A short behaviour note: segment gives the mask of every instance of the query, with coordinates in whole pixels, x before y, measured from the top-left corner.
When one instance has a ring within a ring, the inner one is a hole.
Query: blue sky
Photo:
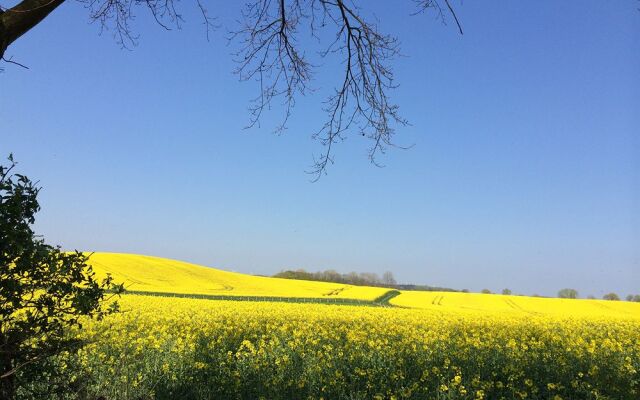
[[[367,160],[368,141],[353,135],[337,147],[329,174],[314,184],[305,172],[322,146],[309,137],[325,121],[320,105],[335,83],[339,65],[327,61],[318,67],[314,82],[317,93],[299,100],[287,131],[280,136],[270,133],[282,114],[277,108],[266,114],[260,127],[243,130],[248,120],[247,106],[257,87],[232,75],[234,46],[225,39],[240,11],[233,2],[216,3],[219,28],[208,43],[198,16],[188,5],[183,9],[186,22],[181,31],[165,32],[140,10],[135,28],[141,39],[133,50],[121,50],[107,31],[101,36],[80,3],[68,2],[11,47],[6,55],[30,67],[29,71],[8,65],[0,76],[0,153],[13,152],[23,171],[43,185],[37,230],[51,242],[70,249],[140,253],[179,259],[242,272],[268,274],[291,267],[382,272],[391,269],[399,281],[464,288],[500,290],[506,286],[519,293],[553,294],[562,287],[575,287],[583,296],[615,291],[622,295],[640,292],[640,13],[637,1],[465,2],[456,6],[466,34],[437,22],[432,14],[410,17],[412,2],[366,2],[380,19],[380,29],[399,36],[404,56],[393,64],[399,88],[391,94],[412,126],[398,129],[397,144],[414,146],[409,150],[391,150],[380,159],[385,168],[372,167]]]

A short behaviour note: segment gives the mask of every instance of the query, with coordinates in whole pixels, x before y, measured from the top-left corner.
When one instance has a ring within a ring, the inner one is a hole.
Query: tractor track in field
[[[504,299],[505,303],[514,310],[522,312],[526,314],[536,315],[540,315],[540,313],[532,311],[530,311],[517,304],[514,300],[510,299]]]
[[[396,307],[390,303],[390,300],[395,297],[399,295],[400,295],[400,291],[396,290],[389,290],[384,294],[373,300],[373,303],[379,305],[379,306],[390,307]]]
[[[223,295],[193,294],[143,291],[128,290],[123,293],[127,295],[150,296],[159,297],[199,299],[204,300],[233,301],[273,302],[300,303],[317,304],[340,305],[379,307],[397,307],[388,302],[401,293],[396,290],[390,290],[373,300],[366,300],[343,298],[309,298],[295,297],[273,296],[245,296]]]

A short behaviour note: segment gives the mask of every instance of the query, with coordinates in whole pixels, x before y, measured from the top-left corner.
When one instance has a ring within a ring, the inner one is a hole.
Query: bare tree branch
[[[136,16],[134,12],[136,6],[144,8],[150,13],[155,22],[165,30],[180,29],[184,20],[182,16],[177,9],[175,0],[78,0],[78,2],[83,3],[88,10],[91,20],[100,24],[102,30],[112,30],[114,37],[119,45],[124,48],[129,48],[137,44],[138,37],[133,30],[131,24]],[[202,17],[208,40],[210,31],[216,29],[215,18],[209,16],[206,8],[200,0],[196,0],[195,5]]]
[[[395,37],[381,32],[376,24],[364,18],[358,7],[350,0],[259,0],[246,3],[240,28],[232,33],[231,39],[240,39],[242,45],[236,56],[238,67],[236,72],[242,80],[257,80],[260,88],[259,95],[253,99],[250,109],[251,115],[250,127],[257,125],[264,110],[270,108],[274,99],[281,96],[284,100],[284,120],[276,128],[276,132],[282,132],[289,117],[297,95],[303,95],[310,90],[309,86],[314,67],[295,45],[303,20],[314,38],[321,39],[320,29],[331,29],[333,38],[320,54],[320,58],[338,57],[342,62],[344,69],[332,95],[327,98],[324,108],[328,119],[312,136],[324,146],[324,151],[315,159],[310,173],[317,179],[324,174],[328,165],[333,163],[332,152],[334,144],[344,139],[347,132],[355,130],[362,136],[369,138],[372,142],[369,152],[369,160],[377,166],[376,156],[387,148],[393,145],[394,125],[406,125],[407,121],[400,116],[397,105],[391,101],[389,94],[396,86],[390,64],[399,54],[399,43]],[[444,12],[437,0],[418,0],[419,13],[433,7],[440,18],[445,21]],[[462,28],[449,3],[445,0],[448,10],[452,13],[461,32]]]
[[[421,13],[426,11],[429,9],[434,9],[437,13],[439,18],[442,22],[446,24],[446,14],[443,10],[440,4],[437,0],[414,0],[418,7],[417,13]],[[449,0],[444,0],[446,7],[447,5],[448,12],[453,18],[459,30],[460,34],[463,34],[463,29],[460,22],[454,9],[451,5]]]
[[[313,91],[310,87],[314,66],[300,46],[299,37],[305,32],[316,38],[322,47],[319,59],[339,59],[343,67],[332,93],[325,101],[323,108],[327,116],[324,123],[312,136],[324,146],[322,153],[316,158],[310,172],[316,180],[326,172],[327,166],[333,162],[333,145],[344,139],[350,131],[370,139],[369,160],[379,166],[376,156],[392,146],[396,125],[405,126],[407,122],[399,113],[398,107],[390,98],[391,91],[397,87],[391,67],[393,60],[399,56],[399,43],[396,37],[380,31],[376,22],[366,17],[354,0],[247,0],[237,29],[231,33],[230,38],[239,42],[239,49],[234,55],[237,66],[235,71],[242,81],[257,81],[260,93],[249,102],[250,121],[247,127],[257,126],[264,111],[270,109],[275,99],[281,99],[284,110],[283,120],[274,128],[277,133],[284,131],[298,97]],[[177,0],[77,0],[85,5],[92,20],[99,23],[102,29],[111,30],[117,42],[124,48],[135,46],[138,38],[132,28],[136,7],[146,9],[159,26],[167,30],[179,29],[184,21],[176,6]],[[4,50],[17,38],[44,18],[64,0],[23,0],[20,4],[6,11],[0,10],[0,59],[21,65],[4,57]],[[449,0],[413,0],[418,8],[416,14],[432,9],[437,13],[437,18],[446,23],[446,14],[452,16],[461,34],[462,26]],[[208,40],[210,30],[216,28],[202,0],[195,0],[195,5],[202,16]],[[321,43],[328,38],[328,43]]]
[[[344,67],[342,80],[325,104],[325,110],[329,116],[323,127],[313,135],[325,146],[325,152],[316,160],[310,173],[315,174],[315,181],[325,172],[328,164],[333,162],[331,157],[332,145],[344,138],[343,134],[354,127],[361,135],[370,138],[373,143],[369,150],[369,159],[377,166],[376,157],[377,153],[384,153],[386,147],[391,146],[394,133],[393,124],[406,125],[407,121],[399,115],[398,108],[389,98],[388,91],[396,87],[393,81],[393,73],[388,63],[399,55],[399,45],[395,37],[381,33],[375,24],[365,20],[354,6],[350,6],[343,0],[334,1],[321,1],[323,8],[337,29],[335,41],[322,53],[323,58],[330,54],[337,54],[343,59]]]
[[[13,60],[12,56],[8,59],[3,56],[1,59],[1,60],[6,62],[12,64],[16,65],[25,69],[29,69],[30,68],[25,65]]]
[[[276,128],[276,132],[282,132],[294,106],[296,94],[304,95],[309,90],[307,86],[311,78],[311,66],[303,54],[296,46],[299,23],[305,18],[300,1],[292,1],[288,7],[285,0],[261,0],[247,3],[242,14],[243,20],[239,29],[231,34],[231,39],[240,40],[241,48],[235,55],[238,66],[236,72],[242,80],[256,80],[260,87],[259,95],[252,100],[250,107],[251,118],[248,128],[258,123],[263,111],[270,107],[273,99],[280,96],[284,97],[285,115],[283,120]]]

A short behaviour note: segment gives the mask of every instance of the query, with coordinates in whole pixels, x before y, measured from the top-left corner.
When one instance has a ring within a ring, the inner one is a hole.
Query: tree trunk
[[[2,378],[0,377],[0,400],[13,400],[15,396],[15,374],[10,374],[9,376]],[[13,361],[9,352],[8,351],[4,354],[3,354],[0,360],[0,376],[9,371],[13,370]]]
[[[0,400],[14,400],[15,396],[14,375],[10,375],[9,377],[3,378],[0,379]]]
[[[13,350],[8,335],[5,334],[5,327],[1,320],[0,323],[0,400],[13,400],[15,396],[15,374],[11,374],[5,377],[1,377],[14,369]]]
[[[36,25],[52,12],[56,8],[66,0],[25,0],[12,8],[4,11],[0,11],[0,58],[4,57],[5,50],[17,39]]]

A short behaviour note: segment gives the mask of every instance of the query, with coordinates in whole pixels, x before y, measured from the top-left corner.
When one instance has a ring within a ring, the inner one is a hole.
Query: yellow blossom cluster
[[[75,373],[77,382],[85,382],[84,392],[90,396],[124,400],[141,398],[182,399],[477,399],[640,399],[640,317],[636,314],[545,313],[528,308],[525,300],[515,303],[525,310],[503,312],[456,306],[444,299],[439,306],[432,304],[421,309],[252,302],[218,301],[126,295],[120,300],[123,311],[98,322],[87,322],[77,334],[89,343],[77,354],[60,359],[61,366]],[[403,302],[404,293],[393,300]]]

